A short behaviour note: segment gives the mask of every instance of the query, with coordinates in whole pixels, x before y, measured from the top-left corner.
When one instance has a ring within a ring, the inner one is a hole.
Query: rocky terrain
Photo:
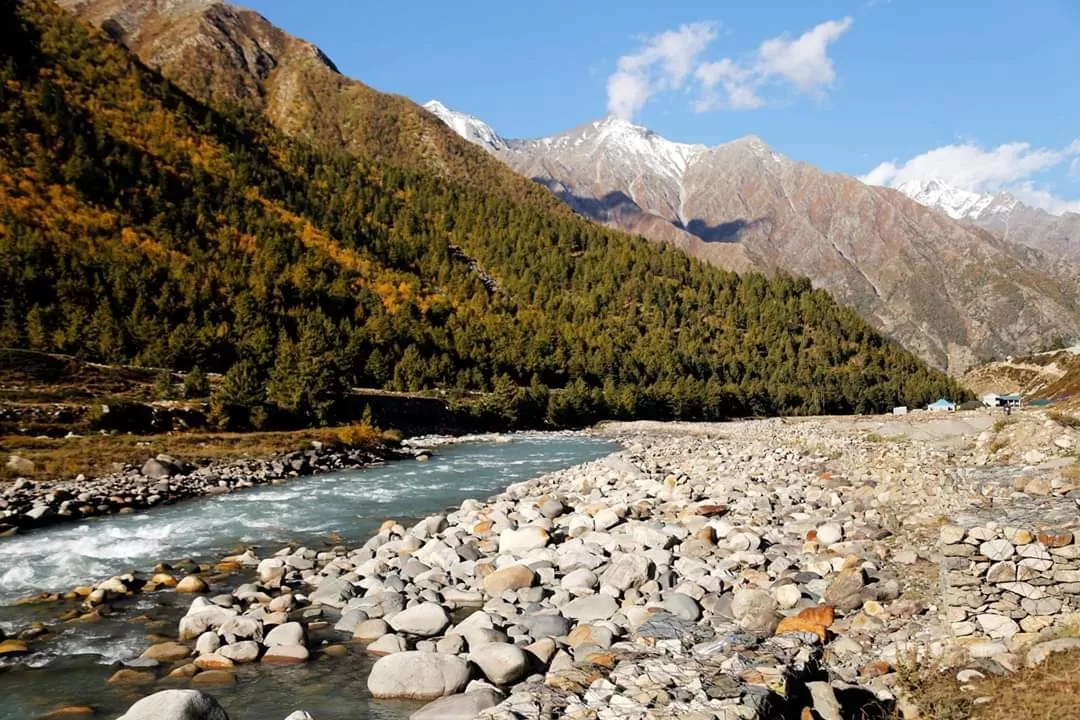
[[[162,681],[206,685],[232,681],[238,664],[301,663],[321,655],[341,655],[350,641],[377,658],[366,682],[373,697],[423,702],[413,720],[450,717],[515,718],[860,718],[917,717],[900,678],[905,667],[943,663],[964,682],[1015,671],[1080,643],[1061,634],[1080,612],[1080,560],[1073,537],[1080,481],[1075,462],[1080,432],[1029,410],[1007,419],[984,412],[891,418],[776,420],[710,425],[631,423],[605,427],[625,448],[607,458],[518,484],[488,501],[468,500],[452,512],[431,516],[409,527],[389,519],[363,547],[286,548],[260,556],[249,550],[186,577],[163,565],[153,577],[121,576],[68,593],[89,615],[149,591],[196,593],[174,636],[151,646],[109,682],[149,686]],[[40,629],[1,646],[7,655],[31,651]],[[223,570],[244,573],[249,581],[234,587],[220,584]],[[201,697],[169,695],[172,703]]]

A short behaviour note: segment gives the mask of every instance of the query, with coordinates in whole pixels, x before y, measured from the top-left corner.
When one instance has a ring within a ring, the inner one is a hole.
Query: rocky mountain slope
[[[963,190],[950,185],[939,179],[929,179],[921,181],[911,181],[898,186],[898,190],[921,204],[944,213],[953,218],[996,232],[1006,239],[1076,263],[1080,263],[1080,214],[1067,212],[1058,215],[1024,204],[1007,192],[979,194]]]
[[[1057,259],[952,220],[892,190],[867,186],[851,177],[826,173],[775,152],[757,137],[748,137],[713,147],[675,143],[622,120],[607,118],[549,138],[516,141],[499,137],[483,146],[517,171],[540,182],[580,212],[600,222],[675,245],[714,264],[737,270],[753,269],[805,275],[930,362],[956,373],[984,358],[1023,351],[1057,336],[1075,337],[1080,331],[1076,289],[1080,271]],[[476,127],[481,121],[447,113],[440,103],[425,106],[453,127]]]
[[[340,73],[332,61],[315,45],[285,33],[256,12],[214,0],[55,0],[57,4],[99,27],[187,93],[218,108],[236,108],[264,115],[279,129],[295,139],[333,151],[344,151],[376,162],[417,169],[479,187],[499,187],[503,194],[538,202],[544,193],[470,145],[459,141],[455,133],[407,98],[377,91]],[[558,203],[551,203],[551,212],[559,212]]]

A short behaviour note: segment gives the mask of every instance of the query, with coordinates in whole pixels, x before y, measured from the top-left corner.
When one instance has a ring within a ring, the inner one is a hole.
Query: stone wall
[[[988,639],[1006,642],[1011,650],[1035,638],[1036,634],[1048,628],[1076,624],[1080,618],[1080,516],[1073,498],[1058,498],[1056,502],[1044,502],[1041,515],[1038,507],[1016,508],[995,521],[969,516],[941,528],[939,540],[943,612],[957,641],[974,643]]]

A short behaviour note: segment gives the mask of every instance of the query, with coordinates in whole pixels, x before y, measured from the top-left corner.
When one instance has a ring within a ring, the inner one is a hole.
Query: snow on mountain
[[[511,141],[511,148],[525,153],[541,146],[546,153],[580,152],[602,153],[615,162],[643,165],[640,170],[678,181],[694,159],[708,148],[702,145],[687,144],[670,141],[645,128],[615,117],[607,117],[556,136],[532,140]]]
[[[422,105],[425,109],[435,115],[460,136],[490,151],[504,150],[508,147],[506,141],[501,137],[486,123],[473,116],[450,109],[437,100],[432,100]]]
[[[982,194],[961,189],[936,178],[907,181],[894,188],[920,204],[944,213],[955,220],[975,221],[985,219],[988,215],[1008,213],[1016,206],[1016,199],[1006,193]]]

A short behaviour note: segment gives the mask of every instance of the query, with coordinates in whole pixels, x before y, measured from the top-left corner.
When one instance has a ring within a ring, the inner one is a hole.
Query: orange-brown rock
[[[29,651],[26,642],[22,640],[12,638],[4,641],[0,642],[0,657],[25,654]]]
[[[490,520],[484,520],[474,524],[472,531],[474,535],[483,535],[490,532],[493,527],[493,522]]]
[[[191,678],[192,685],[231,685],[236,683],[236,677],[235,673],[224,670],[209,670],[199,673]]]
[[[531,587],[536,580],[536,572],[524,565],[514,565],[492,572],[483,579],[483,587],[485,592],[492,595],[505,591]]]
[[[225,670],[232,669],[235,664],[232,660],[216,653],[212,653],[195,657],[194,664],[199,670]]]
[[[175,642],[162,642],[151,646],[142,653],[141,657],[156,660],[162,662],[172,662],[184,659],[188,657],[192,654],[192,650],[188,647],[182,644]]]
[[[172,670],[167,677],[170,679],[188,679],[199,673],[199,668],[193,663],[188,663]]]
[[[812,608],[805,608],[798,614],[798,618],[812,622],[826,628],[830,627],[833,624],[835,617],[834,611],[832,607],[825,605]]]
[[[716,517],[724,515],[728,512],[728,506],[721,504],[706,504],[698,506],[695,512],[698,515],[709,517]]]
[[[1067,531],[1053,530],[1045,530],[1037,534],[1038,541],[1047,548],[1054,548],[1063,547],[1073,542],[1073,533]]]
[[[860,677],[867,678],[874,678],[886,674],[891,671],[891,666],[886,662],[882,660],[877,660],[863,666],[859,670]]]
[[[796,616],[782,618],[778,625],[775,634],[778,635],[794,632],[805,632],[812,633],[818,636],[823,644],[827,641],[827,634],[825,626],[807,619]]]
[[[205,592],[209,589],[207,583],[202,578],[197,575],[188,575],[178,582],[175,587],[177,593],[201,593]]]
[[[171,574],[161,572],[163,573],[156,573],[150,578],[149,583],[159,587],[176,587],[177,581]]]
[[[112,685],[140,685],[151,684],[156,681],[155,675],[151,672],[125,668],[117,671],[107,680],[107,684]]]

